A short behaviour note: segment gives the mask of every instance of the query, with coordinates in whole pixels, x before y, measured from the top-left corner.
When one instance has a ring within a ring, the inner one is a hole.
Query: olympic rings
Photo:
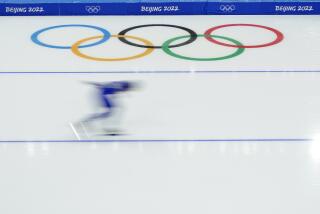
[[[189,37],[190,36],[178,36],[180,37],[176,37],[169,40],[164,43],[162,49],[163,47],[164,52],[171,56],[181,59],[191,60],[196,61],[212,61],[223,60],[235,57],[243,53],[245,49],[243,48],[239,48],[233,53],[232,54],[220,57],[212,58],[194,58],[180,55],[175,53],[170,50],[170,44],[175,41],[178,40]],[[238,46],[242,46],[242,44],[238,41],[235,40],[227,37],[211,35],[211,37],[217,38],[229,41],[233,43]],[[206,35],[196,35],[199,37],[206,37]]]
[[[96,14],[100,12],[101,8],[100,6],[86,6],[85,9],[89,14]]]
[[[268,27],[266,26],[251,24],[226,24],[228,25],[223,25],[214,27],[209,29],[205,32],[206,38],[207,40],[220,45],[229,47],[242,48],[258,48],[270,46],[280,43],[284,38],[284,35],[279,31],[273,28]],[[245,26],[261,28],[268,30],[272,32],[276,35],[276,39],[273,41],[268,43],[257,45],[243,45],[241,46],[237,45],[233,45],[221,42],[216,40],[210,36],[213,32],[219,29],[227,27],[232,27],[235,26]]]
[[[225,12],[229,12],[229,13],[234,11],[235,9],[236,11],[236,6],[234,5],[220,5],[219,9],[221,10],[219,11]]]
[[[175,45],[170,46],[170,48],[178,47],[182,46],[187,45],[193,42],[197,39],[197,34],[192,30],[188,28],[182,26],[165,24],[150,24],[146,25],[141,25],[128,28],[120,32],[118,35],[126,35],[129,31],[140,28],[149,27],[168,27],[180,29],[185,31],[190,35],[188,40],[182,43]],[[161,46],[147,46],[133,43],[129,41],[124,37],[119,37],[119,40],[129,45],[138,47],[147,48],[155,48],[160,49],[163,47]]]
[[[69,49],[72,47],[70,46],[57,46],[44,43],[39,40],[39,35],[45,32],[53,29],[69,27],[79,27],[90,28],[95,29],[103,33],[103,35],[99,41],[91,44],[80,46],[80,48],[83,48],[95,46],[101,44],[105,42],[110,38],[110,34],[106,29],[95,26],[87,25],[75,24],[72,24],[68,25],[59,25],[46,28],[39,30],[32,34],[31,39],[35,44],[49,48],[62,49]]]
[[[49,27],[39,30],[32,34],[31,39],[35,44],[48,48],[61,49],[69,49],[77,56],[86,59],[96,61],[122,61],[136,59],[149,55],[156,49],[161,49],[168,55],[179,59],[195,61],[209,61],[226,60],[238,56],[243,53],[246,48],[257,48],[266,47],[278,44],[284,39],[284,35],[280,31],[273,28],[261,25],[251,24],[229,24],[217,26],[206,30],[204,34],[197,34],[192,30],[188,28],[176,25],[164,24],[151,24],[134,26],[121,31],[118,35],[111,35],[108,30],[96,26],[76,24],[70,24],[68,25],[60,25]],[[82,39],[69,46],[61,46],[48,44],[39,40],[39,35],[50,30],[60,28],[64,28],[66,27],[81,27],[94,29],[100,31],[102,35],[93,36],[88,38]],[[233,27],[235,26],[261,28],[270,31],[276,35],[276,38],[272,41],[264,44],[252,45],[244,45],[239,41],[228,37],[212,34],[219,29],[227,27]],[[228,55],[214,58],[198,58],[181,55],[176,53],[170,49],[183,46],[193,43],[198,37],[203,37],[207,40],[218,45],[235,48],[238,48],[234,52]],[[128,45],[147,49],[143,52],[132,56],[117,58],[104,58],[89,56],[81,52],[79,48],[86,48],[95,46],[103,43],[109,40],[111,38],[117,38],[122,42]],[[130,35],[125,35],[130,31],[140,28],[148,27],[152,27],[154,26],[167,27],[180,29],[187,32],[188,34],[169,39],[160,46],[153,45],[153,43],[146,39]],[[176,44],[175,42],[182,39],[187,39],[186,41]],[[232,43],[232,44],[221,42],[216,39],[225,40]],[[128,40],[128,39],[132,39],[141,43],[135,43]],[[87,42],[98,39],[98,41],[87,44]]]
[[[84,54],[80,52],[79,48],[81,44],[91,40],[103,38],[103,36],[93,36],[95,37],[91,37],[84,39],[83,39],[75,43],[71,48],[72,51],[75,55],[80,57],[83,58],[96,61],[122,61],[140,58],[148,55],[153,52],[154,49],[152,48],[147,48],[143,53],[128,57],[118,58],[104,58],[92,57]],[[149,46],[153,46],[153,44],[149,41],[145,39],[133,36],[125,35],[111,35],[111,37],[116,38],[118,38],[123,37],[132,39],[137,40],[144,43],[145,45]]]

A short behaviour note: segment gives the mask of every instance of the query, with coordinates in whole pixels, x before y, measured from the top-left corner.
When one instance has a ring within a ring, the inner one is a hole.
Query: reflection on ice
[[[317,134],[313,139],[313,140],[310,146],[310,155],[314,162],[316,163],[320,163],[320,134]]]
[[[27,155],[30,157],[33,157],[35,154],[35,144],[33,143],[27,143],[26,146],[27,151]]]

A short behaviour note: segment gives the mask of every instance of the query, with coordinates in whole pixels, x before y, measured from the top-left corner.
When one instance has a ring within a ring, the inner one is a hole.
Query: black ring
[[[169,46],[169,48],[181,47],[182,46],[187,45],[193,42],[197,39],[197,34],[192,30],[188,28],[176,25],[162,24],[147,24],[149,25],[144,25],[134,26],[126,29],[120,32],[118,35],[124,36],[126,33],[132,30],[145,27],[152,27],[156,26],[165,27],[171,27],[183,30],[190,34],[190,39],[182,43],[174,45]],[[137,44],[129,41],[125,38],[123,37],[119,37],[119,40],[129,45],[138,47],[147,48],[157,48],[159,49],[163,47],[161,46],[150,46]]]

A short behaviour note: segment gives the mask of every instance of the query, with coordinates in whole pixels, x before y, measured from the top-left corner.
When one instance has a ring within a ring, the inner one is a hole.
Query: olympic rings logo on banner
[[[85,9],[88,13],[93,14],[97,14],[101,9],[101,7],[99,6],[85,6]]]
[[[134,26],[123,30],[117,34],[112,34],[107,30],[98,26],[75,24],[71,24],[67,25],[60,25],[48,27],[37,31],[31,35],[31,40],[36,44],[47,48],[60,49],[69,49],[74,55],[88,60],[99,61],[123,61],[137,59],[149,55],[156,49],[161,49],[168,55],[179,59],[195,61],[209,61],[226,60],[241,55],[245,49],[256,48],[261,48],[275,45],[279,43],[284,39],[284,35],[278,30],[267,26],[252,24],[227,24],[213,27],[207,30],[202,34],[198,34],[190,29],[182,26],[166,24],[151,24]],[[101,34],[96,36],[85,38],[75,42],[69,46],[63,46],[48,44],[38,39],[41,34],[54,29],[67,28],[71,27],[77,27],[88,28],[98,30]],[[224,28],[228,28],[230,27],[253,27],[263,29],[272,32],[276,36],[274,40],[263,44],[249,45],[245,45],[235,39],[215,34],[217,30]],[[89,56],[81,51],[82,48],[87,48],[99,45],[108,41],[107,40],[116,38],[125,44],[135,47],[145,49],[140,53],[135,55],[116,58],[108,58]],[[188,45],[196,41],[199,38],[204,38],[210,43],[235,49],[232,53],[227,55],[218,57],[200,58],[192,57],[179,54],[173,51],[172,49]],[[187,34],[183,36],[174,37],[167,40],[161,45],[156,45],[147,39],[138,37],[133,35],[128,35],[128,33],[136,29],[145,28],[148,27],[164,27],[175,28],[186,32]]]
[[[219,9],[221,10],[219,11],[228,12],[230,12],[228,13],[235,11],[236,10],[236,6],[234,5],[220,5]]]

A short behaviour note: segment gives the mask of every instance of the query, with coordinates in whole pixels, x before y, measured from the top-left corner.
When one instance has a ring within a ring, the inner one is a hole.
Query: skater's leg
[[[91,122],[95,120],[109,117],[111,112],[109,111],[111,110],[106,110],[108,111],[104,111],[106,112],[94,114],[82,121],[83,123],[87,123]]]
[[[95,120],[109,117],[111,113],[111,110],[113,106],[110,101],[106,95],[102,95],[101,97],[102,99],[104,110],[104,112],[103,113],[99,113],[92,115],[83,121],[85,123],[87,123]]]

